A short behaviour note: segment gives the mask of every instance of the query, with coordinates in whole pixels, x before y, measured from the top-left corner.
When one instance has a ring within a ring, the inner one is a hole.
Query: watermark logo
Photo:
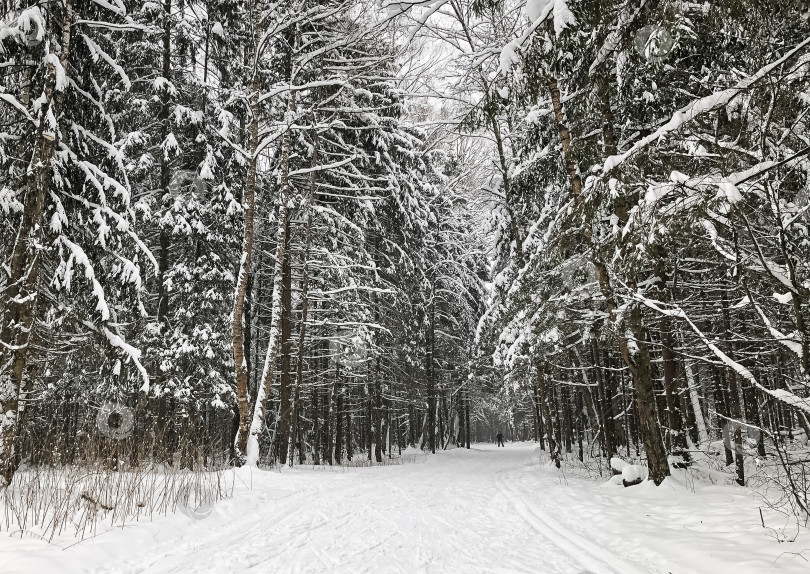
[[[661,63],[674,47],[675,42],[671,34],[663,27],[659,25],[650,25],[642,28],[636,33],[634,43],[636,51],[644,58],[651,63]]]
[[[133,410],[123,404],[116,402],[106,402],[100,409],[96,418],[96,423],[98,428],[102,435],[115,440],[120,440],[130,435],[134,427],[135,419]]]
[[[198,520],[206,518],[212,514],[216,500],[216,496],[211,492],[197,485],[188,484],[182,487],[179,491],[177,501],[177,507],[180,512],[191,519]]]
[[[725,448],[738,454],[743,455],[746,448],[751,449],[755,448],[759,442],[761,433],[758,427],[737,421],[725,421],[722,426],[722,435]],[[735,434],[739,429],[741,436],[741,444],[739,448],[736,443]]]
[[[329,342],[331,355],[334,360],[343,366],[350,369],[358,368],[365,363],[367,356],[366,343],[360,335],[344,329],[336,332]]]
[[[169,183],[168,189],[172,197],[176,197],[182,193],[187,192],[193,192],[199,195],[204,195],[208,187],[206,181],[201,178],[195,171],[189,170],[176,170]]]

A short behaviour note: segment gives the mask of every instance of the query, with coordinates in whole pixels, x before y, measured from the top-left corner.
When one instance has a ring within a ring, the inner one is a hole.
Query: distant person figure
[[[505,447],[503,439],[503,433],[499,431],[496,436],[497,442],[497,446],[500,447]]]

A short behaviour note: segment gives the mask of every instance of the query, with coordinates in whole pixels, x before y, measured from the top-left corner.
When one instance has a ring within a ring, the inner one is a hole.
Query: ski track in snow
[[[575,556],[577,561],[590,570],[610,572],[617,574],[643,574],[642,570],[598,547],[585,539],[562,527],[547,514],[531,502],[532,494],[526,491],[521,493],[504,478],[501,487],[513,504],[520,515],[541,535],[547,537],[553,537],[554,543],[562,552],[571,556]]]
[[[807,572],[809,563],[794,553],[810,557],[806,536],[791,544],[778,544],[761,531],[756,501],[747,490],[720,486],[692,493],[674,484],[628,488],[568,477],[548,464],[538,464],[534,444],[510,444],[504,449],[478,444],[471,450],[452,450],[429,456],[416,455],[414,463],[369,468],[307,467],[277,471],[239,470],[234,498],[218,503],[211,516],[197,521],[178,514],[114,529],[63,550],[71,541],[50,545],[38,540],[0,537],[0,572],[9,573],[169,574],[174,573],[324,573],[328,572],[375,573],[446,573],[627,574],[729,572],[743,574]]]

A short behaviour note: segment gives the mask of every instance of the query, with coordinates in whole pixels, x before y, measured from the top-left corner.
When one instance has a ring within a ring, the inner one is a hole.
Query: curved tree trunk
[[[258,148],[260,78],[258,73],[259,47],[260,38],[258,26],[254,26],[253,46],[255,51],[254,71],[251,87],[250,105],[251,119],[248,130],[248,141],[247,150],[251,154],[247,177],[244,189],[244,231],[242,252],[235,293],[232,320],[232,344],[236,382],[236,392],[239,417],[239,428],[235,442],[235,462],[240,465],[244,463],[251,422],[248,392],[248,374],[245,353],[244,320],[244,309],[253,250],[255,205],[255,196],[258,158],[256,153]],[[258,21],[261,14],[262,2],[258,0],[253,4],[252,21]]]

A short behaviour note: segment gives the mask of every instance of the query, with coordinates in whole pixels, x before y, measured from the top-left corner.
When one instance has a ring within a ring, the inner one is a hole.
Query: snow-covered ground
[[[698,485],[695,492],[673,479],[658,488],[648,484],[628,488],[565,476],[548,464],[540,464],[533,444],[510,444],[504,449],[478,444],[471,450],[451,450],[432,456],[415,455],[407,464],[365,468],[302,468],[280,471],[239,470],[233,498],[218,503],[208,517],[196,520],[180,514],[115,529],[79,543],[63,540],[51,545],[33,538],[0,537],[0,573],[91,573],[384,572],[519,572],[581,574],[689,573],[786,574],[810,572],[810,535],[800,535],[795,542],[778,543],[760,523],[759,501],[751,491],[733,486]],[[766,514],[766,525],[776,517]]]

